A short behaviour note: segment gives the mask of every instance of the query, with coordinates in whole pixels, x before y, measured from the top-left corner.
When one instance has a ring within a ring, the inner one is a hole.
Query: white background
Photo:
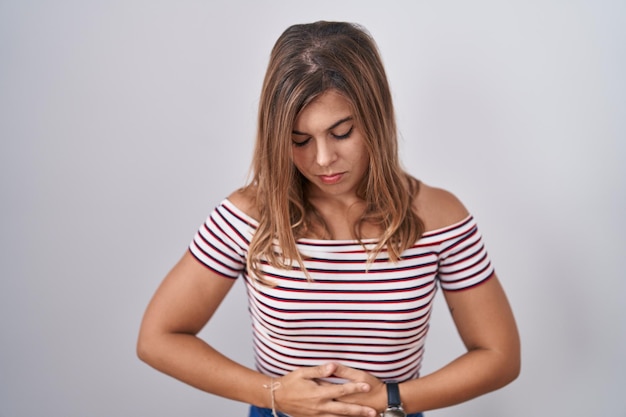
[[[427,413],[431,416],[626,416],[624,273],[617,270],[624,253],[626,94],[626,3],[606,0],[568,1],[309,1],[59,1],[0,0],[0,417],[245,416],[246,406],[197,391],[148,367],[135,357],[136,334],[144,308],[159,282],[181,254],[212,207],[246,180],[255,131],[256,108],[269,51],[278,36],[288,25],[322,19],[361,22],[378,41],[392,86],[402,138],[402,158],[407,169],[425,182],[449,189],[460,197],[479,221],[489,250],[515,311],[523,342],[522,376],[507,388],[456,407]],[[238,283],[202,336],[212,335],[215,346],[248,365],[252,361],[244,288]],[[436,369],[463,350],[444,307],[439,302],[435,311],[423,371]]]

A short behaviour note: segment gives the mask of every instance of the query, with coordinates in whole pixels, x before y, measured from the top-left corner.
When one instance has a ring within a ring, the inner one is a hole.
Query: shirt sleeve
[[[227,278],[236,279],[246,266],[246,242],[240,229],[241,225],[237,224],[237,218],[233,216],[223,204],[216,207],[196,233],[189,246],[189,250],[196,259],[210,269]]]
[[[440,254],[438,277],[442,289],[449,291],[455,291],[470,288],[479,284],[489,279],[495,270],[490,260],[480,232],[473,218],[471,218],[455,236],[443,242]]]

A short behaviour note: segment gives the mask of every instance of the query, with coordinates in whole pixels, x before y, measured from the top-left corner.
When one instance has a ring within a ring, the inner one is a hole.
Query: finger
[[[352,416],[373,417],[377,416],[376,410],[370,407],[347,403],[339,401],[328,402],[328,412],[330,415],[347,416]]]
[[[370,373],[362,370],[360,370],[343,365],[339,364],[335,370],[334,377],[342,378],[342,379],[353,382],[359,382],[364,383],[369,385],[372,390],[376,388],[379,385],[383,383],[382,381]]]
[[[369,384],[361,382],[347,382],[340,384],[323,384],[323,386],[328,388],[328,393],[327,395],[331,398],[335,399],[347,396],[354,394],[365,393],[370,391],[371,387]]]
[[[353,368],[340,364],[336,364],[335,369],[333,375],[334,376],[347,380],[355,382],[358,381],[365,381],[369,379],[368,376],[372,376],[364,371]]]
[[[311,379],[326,378],[331,377],[334,373],[338,365],[335,363],[328,363],[312,367],[301,368],[297,371],[300,373],[300,376],[306,379]]]

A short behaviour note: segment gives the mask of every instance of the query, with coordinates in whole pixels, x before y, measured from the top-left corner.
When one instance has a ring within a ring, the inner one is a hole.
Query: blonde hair
[[[259,215],[259,226],[250,244],[247,269],[259,281],[266,282],[260,273],[260,260],[264,258],[272,266],[291,269],[295,261],[309,277],[296,244],[298,238],[310,228],[313,217],[323,224],[323,220],[307,201],[304,189],[305,179],[296,169],[291,159],[293,125],[300,112],[313,100],[323,92],[332,89],[340,93],[351,103],[356,124],[363,134],[371,166],[358,188],[358,195],[366,204],[365,212],[353,231],[356,240],[361,238],[360,230],[363,224],[372,223],[384,230],[370,256],[371,260],[385,247],[392,261],[397,261],[403,251],[415,243],[423,232],[423,224],[413,209],[413,203],[420,184],[402,169],[399,161],[395,118],[391,94],[383,65],[375,42],[363,28],[351,23],[321,22],[291,26],[279,37],[272,51],[264,81],[259,105],[257,137],[252,166],[253,177],[248,189],[255,191],[255,202]]]

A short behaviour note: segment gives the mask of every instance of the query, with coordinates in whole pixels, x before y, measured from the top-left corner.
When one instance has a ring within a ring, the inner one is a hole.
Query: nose
[[[316,161],[319,166],[324,167],[330,166],[337,158],[336,150],[334,145],[330,139],[324,139],[320,140],[316,140]]]

